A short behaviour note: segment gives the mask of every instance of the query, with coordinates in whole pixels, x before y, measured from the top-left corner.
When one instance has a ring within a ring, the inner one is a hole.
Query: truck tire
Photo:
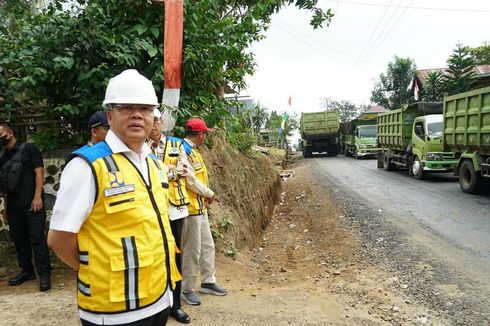
[[[327,148],[327,156],[329,157],[333,157],[338,155],[339,148],[337,147],[339,146],[331,146]]]
[[[389,152],[385,151],[383,153],[383,166],[384,170],[389,171],[393,171],[394,169],[394,164],[390,162],[390,157],[389,159],[388,153]]]
[[[357,147],[354,147],[354,154],[353,155],[355,159],[359,159],[359,156],[357,151]]]
[[[347,157],[353,156],[352,155],[350,151],[350,148],[346,145],[344,150],[346,158]]]
[[[459,180],[460,186],[463,192],[471,194],[477,194],[481,192],[483,183],[482,177],[479,172],[475,171],[473,164],[471,160],[466,160],[460,165],[459,176]]]
[[[426,175],[426,173],[424,172],[422,163],[418,157],[416,155],[412,163],[409,168],[411,169],[412,174],[415,179],[420,180],[424,179]]]

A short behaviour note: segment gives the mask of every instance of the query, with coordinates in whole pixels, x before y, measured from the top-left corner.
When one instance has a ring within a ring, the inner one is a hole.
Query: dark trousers
[[[166,324],[168,317],[170,308],[166,308],[166,309],[154,315],[144,319],[129,323],[121,324],[118,325],[122,326],[161,326],[166,325]],[[97,325],[81,319],[81,322],[83,326],[97,326]]]
[[[46,215],[44,208],[34,214],[31,209],[30,205],[26,206],[7,207],[7,214],[10,234],[15,246],[19,266],[25,273],[34,273],[34,269],[32,263],[32,252],[34,252],[34,258],[36,269],[40,277],[46,276],[50,277],[51,271],[50,258],[45,231]]]
[[[177,247],[181,250],[181,243],[182,233],[184,218],[181,218],[176,220],[170,221],[171,230],[176,242]],[[181,293],[182,281],[176,282],[176,287],[173,292],[173,305],[172,309],[176,310],[181,308],[181,299],[180,297]],[[176,258],[176,263],[180,273],[182,273],[182,267],[181,254],[176,253],[175,260]]]

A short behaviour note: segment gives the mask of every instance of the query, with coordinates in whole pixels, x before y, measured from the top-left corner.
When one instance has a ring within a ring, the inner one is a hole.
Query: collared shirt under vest
[[[175,254],[177,250],[167,215],[168,182],[163,164],[154,156],[146,156],[149,184],[146,184],[142,175],[129,159],[122,153],[113,153],[107,143],[101,142],[91,147],[86,147],[72,153],[88,161],[95,176],[96,192],[93,208],[77,235],[79,248],[80,268],[78,275],[78,304],[80,309],[96,313],[117,313],[137,310],[148,306],[159,300],[166,293],[168,284],[174,286],[181,278],[175,262]]]

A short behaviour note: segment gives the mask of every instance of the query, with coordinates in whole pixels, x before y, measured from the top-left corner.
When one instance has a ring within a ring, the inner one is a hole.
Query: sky
[[[298,113],[320,111],[320,98],[330,97],[337,100],[344,99],[360,104],[369,104],[370,93],[379,75],[386,71],[387,65],[396,56],[413,58],[418,69],[442,68],[458,42],[474,47],[490,40],[490,0],[470,0],[464,1],[444,0],[318,0],[319,6],[324,9],[331,8],[335,15],[330,25],[315,31],[309,24],[311,14],[289,6],[273,16],[270,28],[265,33],[266,39],[252,45],[250,51],[254,53],[257,65],[255,74],[247,78],[247,88],[240,95],[248,95],[270,110],[285,111],[290,96],[293,111]]]

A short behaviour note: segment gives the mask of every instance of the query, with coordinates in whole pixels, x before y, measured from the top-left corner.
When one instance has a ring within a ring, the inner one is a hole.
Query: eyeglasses
[[[120,113],[124,115],[128,115],[133,113],[137,111],[143,115],[146,116],[154,115],[153,114],[155,106],[145,105],[137,105],[121,104],[117,104],[115,105],[111,105],[111,109],[115,109]]]

